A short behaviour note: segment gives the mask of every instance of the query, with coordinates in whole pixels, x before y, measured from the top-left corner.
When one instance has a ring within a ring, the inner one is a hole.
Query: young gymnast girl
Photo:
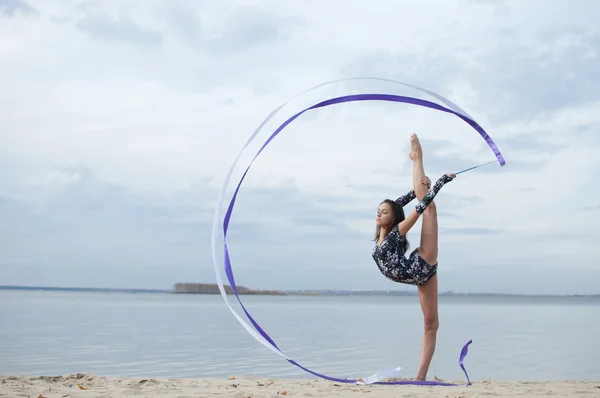
[[[417,286],[424,319],[424,334],[421,352],[421,357],[415,380],[425,380],[435,350],[437,331],[439,326],[438,309],[438,283],[437,278],[438,260],[438,227],[436,206],[433,199],[444,185],[457,177],[455,173],[444,174],[432,187],[431,182],[424,172],[422,147],[416,134],[412,134],[410,138],[411,150],[409,156],[413,163],[413,190],[395,200],[386,199],[379,206],[376,219],[375,244],[372,255],[381,273],[391,281]],[[406,257],[409,246],[406,235],[421,215],[423,215],[420,245]],[[403,207],[415,198],[420,201],[406,217]]]

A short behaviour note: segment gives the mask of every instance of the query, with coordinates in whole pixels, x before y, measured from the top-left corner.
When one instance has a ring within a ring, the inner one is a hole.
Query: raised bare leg
[[[438,221],[436,204],[432,201],[423,213],[422,218],[421,238],[418,250],[421,257],[424,261],[431,265],[437,264],[438,260]]]
[[[415,192],[416,199],[420,201],[425,195],[428,191],[428,188],[422,184],[423,179],[425,178],[425,174],[423,162],[423,155],[421,146],[417,135],[413,133],[410,137],[410,143],[411,149],[409,154],[409,158],[413,161],[413,188]]]
[[[418,287],[420,302],[424,318],[424,333],[421,354],[421,358],[415,380],[426,380],[427,374],[435,351],[437,336],[437,331],[439,327],[438,306],[438,282],[436,274],[424,284]]]
[[[437,211],[433,201],[425,210],[423,214],[420,246],[418,249],[419,253],[424,260],[431,265],[437,264],[438,248],[438,242]],[[423,161],[423,155],[421,146],[418,138],[416,134],[411,134],[410,141],[411,149],[409,156],[413,161],[413,183],[416,199],[421,200],[427,193],[429,188],[422,183],[425,176]]]

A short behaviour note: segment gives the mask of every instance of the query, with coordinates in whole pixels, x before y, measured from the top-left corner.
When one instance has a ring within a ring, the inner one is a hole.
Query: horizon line
[[[68,287],[64,286],[7,285],[0,285],[0,290],[67,290],[90,291],[113,291],[124,292],[173,293],[175,289],[143,288],[130,288],[91,287],[77,286]],[[502,296],[537,297],[600,297],[600,293],[566,293],[562,294],[554,293],[541,293],[537,294],[515,293],[485,292],[466,292],[444,291],[438,295],[450,296],[455,295]],[[360,293],[417,294],[416,291],[384,289],[317,289],[298,288],[294,289],[276,290],[283,293],[307,292],[327,292]],[[220,294],[218,293],[188,293],[190,294]],[[187,293],[178,293],[182,295]]]

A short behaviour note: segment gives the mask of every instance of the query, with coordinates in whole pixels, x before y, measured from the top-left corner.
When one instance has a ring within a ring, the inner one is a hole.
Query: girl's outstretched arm
[[[420,202],[416,205],[414,210],[410,212],[406,218],[400,223],[398,228],[401,235],[406,235],[408,232],[414,225],[417,221],[420,215],[424,212],[427,207],[433,200],[442,187],[448,182],[452,181],[456,176],[456,174],[450,173],[444,175],[431,187],[427,193]]]
[[[416,198],[415,192],[416,191],[412,190],[401,196],[395,200],[399,205],[403,207],[412,201],[412,200]]]
[[[416,195],[414,189],[394,200],[403,207],[404,207],[414,199],[416,198]],[[431,183],[431,182],[427,176],[423,179],[422,184],[427,186],[430,187]]]

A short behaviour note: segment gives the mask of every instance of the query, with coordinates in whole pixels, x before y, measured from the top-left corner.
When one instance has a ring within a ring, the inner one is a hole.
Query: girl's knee
[[[436,205],[434,201],[432,201],[427,207],[424,212],[424,214],[429,213],[429,214],[434,213],[435,213],[437,209],[436,210]]]
[[[424,328],[426,332],[437,332],[439,328],[439,318],[436,316],[426,316],[424,319]]]

